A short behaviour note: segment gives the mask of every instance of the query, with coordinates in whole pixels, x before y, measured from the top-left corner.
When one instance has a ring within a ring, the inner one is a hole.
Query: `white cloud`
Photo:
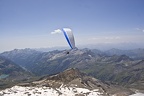
[[[63,32],[59,29],[56,29],[58,30],[54,30],[54,31],[50,33],[53,34],[59,34]]]
[[[107,37],[104,36],[100,37],[95,37],[88,39],[91,40],[114,40],[121,39],[121,37],[117,36],[113,36]]]
[[[102,38],[98,37],[93,37],[88,40],[100,40]]]
[[[119,39],[121,38],[117,36],[115,37],[104,37],[104,39],[110,40],[114,40]]]
[[[140,32],[144,32],[144,29],[138,28],[136,28],[134,29]]]
[[[123,42],[122,37],[120,36],[99,36],[95,37],[88,37],[88,40],[87,38],[88,41],[84,41],[92,44],[93,43],[94,44],[99,43],[103,43],[107,44],[112,43],[116,43]]]
[[[138,28],[135,28],[135,30],[139,30],[138,31],[142,29]]]

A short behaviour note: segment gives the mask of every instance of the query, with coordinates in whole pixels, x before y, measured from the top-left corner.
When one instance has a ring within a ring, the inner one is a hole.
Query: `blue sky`
[[[51,34],[54,30],[65,27],[72,29],[75,37],[76,44],[77,46],[90,44],[94,45],[99,44],[107,44],[111,45],[116,44],[135,44],[140,45],[136,47],[144,47],[144,0],[0,0],[0,52],[17,48],[42,48],[60,46],[68,46],[63,34]]]

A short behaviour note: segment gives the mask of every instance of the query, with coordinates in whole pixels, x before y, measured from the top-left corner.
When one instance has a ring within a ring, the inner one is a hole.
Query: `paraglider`
[[[71,49],[75,49],[76,47],[75,46],[75,42],[73,34],[71,29],[69,28],[62,28],[62,32],[63,32],[66,39]]]
[[[60,29],[54,30],[55,31],[50,33],[52,34],[63,33],[65,38],[66,38],[66,40],[71,49],[71,50],[68,51],[67,54],[71,53],[70,52],[70,51],[74,51],[78,49],[79,48],[75,47],[75,42],[73,33],[71,29],[69,28],[64,28]]]

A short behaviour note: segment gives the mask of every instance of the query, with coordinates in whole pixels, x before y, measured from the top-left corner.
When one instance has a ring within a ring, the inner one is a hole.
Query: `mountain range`
[[[143,60],[144,56],[143,57],[144,49],[126,50],[113,49],[106,51],[102,51],[95,49],[87,49],[67,50],[60,50],[62,51],[56,50],[47,52],[43,52],[37,51],[30,49],[26,48],[28,49],[16,49],[14,50],[1,53],[0,55],[5,57],[16,63],[16,64],[20,66],[24,69],[36,75],[37,76],[41,76],[55,74],[63,71],[69,68],[77,68],[81,71],[98,79],[109,84],[114,84],[127,87],[133,88],[137,88],[143,90],[144,80],[144,58]]]
[[[114,49],[112,49],[105,51],[105,53],[112,56],[113,55],[126,55],[130,57],[130,58],[137,59],[144,59],[144,49],[140,48],[136,49],[131,50],[133,49],[129,50],[123,50],[112,48]]]

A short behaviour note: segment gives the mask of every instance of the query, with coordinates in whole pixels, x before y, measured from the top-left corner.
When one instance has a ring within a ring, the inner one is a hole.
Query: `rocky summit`
[[[65,71],[58,74],[57,74],[50,76],[46,77],[48,76],[45,76],[39,79],[38,81],[32,82],[32,85],[42,86],[46,86],[50,87],[55,88],[59,87],[63,85],[63,86],[72,87],[78,87],[90,89],[98,89],[104,92],[105,91],[104,89],[109,87],[105,84],[104,84],[98,80],[90,76],[88,76],[85,74],[80,72],[78,69],[71,68],[66,70]]]
[[[108,95],[104,89],[109,87],[105,84],[104,84],[98,80],[92,77],[88,76],[87,76],[83,73],[82,73],[77,69],[70,68],[72,69],[68,69],[61,73],[49,76],[45,76],[36,81],[35,81],[28,83],[22,83],[7,89],[0,91],[0,96],[20,96],[108,96]]]
[[[130,90],[126,90],[106,84],[103,83],[99,80],[85,74],[74,68],[71,68],[59,73],[49,76],[45,76],[41,78],[38,80],[27,83],[22,83],[12,87],[13,88],[8,88],[4,90],[0,91],[0,96],[113,96],[128,96],[132,93]]]

